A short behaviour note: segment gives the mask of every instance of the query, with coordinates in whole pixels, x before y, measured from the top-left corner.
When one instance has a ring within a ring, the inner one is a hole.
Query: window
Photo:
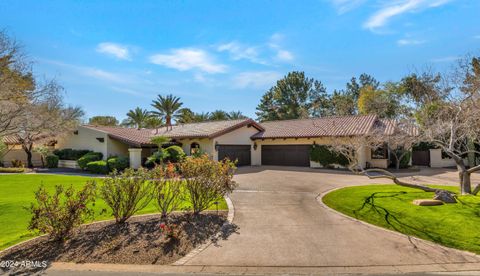
[[[194,142],[192,144],[191,142],[190,149],[190,155],[193,155],[199,152],[200,148],[200,145],[198,143]]]
[[[371,158],[374,159],[388,159],[388,153],[386,145],[379,147],[375,149],[372,149],[371,154]]]

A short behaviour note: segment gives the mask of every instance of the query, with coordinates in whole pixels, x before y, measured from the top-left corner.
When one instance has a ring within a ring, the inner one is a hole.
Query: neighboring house
[[[26,167],[27,163],[27,156],[25,152],[22,148],[17,136],[11,135],[13,136],[8,136],[3,138],[3,142],[7,145],[7,151],[0,156],[0,163],[5,167],[12,167],[12,160],[18,160],[22,162]],[[33,152],[32,157],[32,162],[34,166],[42,166],[40,153]]]
[[[168,129],[164,127],[157,129],[141,129],[84,125],[79,127],[73,134],[58,142],[57,147],[62,148],[85,149],[102,152],[105,158],[112,156],[129,156],[132,167],[136,168],[142,165],[146,158],[156,150],[156,145],[151,143],[150,139],[155,136],[165,136],[172,139],[171,143],[181,146],[187,155],[199,149],[208,154],[215,160],[220,160],[227,158],[238,161],[238,166],[249,165],[314,166],[310,161],[310,149],[313,144],[322,145],[330,143],[333,139],[340,141],[347,138],[358,137],[368,134],[378,125],[379,119],[374,115],[360,116],[330,117],[264,122],[258,123],[250,119],[206,122],[176,125]],[[389,163],[387,155],[381,156],[371,154],[371,149],[366,148],[358,153],[359,163],[364,166],[386,167]]]

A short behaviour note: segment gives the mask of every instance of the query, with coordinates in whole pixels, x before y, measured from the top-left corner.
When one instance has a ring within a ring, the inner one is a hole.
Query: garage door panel
[[[251,146],[249,145],[221,145],[219,146],[218,155],[218,160],[223,160],[227,158],[233,161],[237,160],[237,166],[244,166],[251,165],[251,149],[250,151]]]
[[[303,166],[308,167],[310,164],[310,157],[309,159],[311,145],[262,145],[262,165],[267,165],[290,166]]]

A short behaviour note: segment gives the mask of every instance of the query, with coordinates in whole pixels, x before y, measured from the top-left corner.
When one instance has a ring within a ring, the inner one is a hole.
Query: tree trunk
[[[25,150],[25,151],[27,155],[27,167],[29,168],[33,168],[32,156],[32,152],[29,150]]]
[[[460,171],[461,178],[460,176],[461,194],[463,195],[467,194],[471,194],[471,175],[469,172],[465,171],[461,172]]]

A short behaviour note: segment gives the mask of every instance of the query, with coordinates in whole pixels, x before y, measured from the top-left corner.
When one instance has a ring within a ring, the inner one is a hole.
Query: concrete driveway
[[[480,258],[474,255],[420,241],[360,223],[344,217],[318,203],[317,196],[332,189],[346,186],[376,183],[388,183],[388,181],[372,181],[365,177],[342,172],[310,169],[303,169],[280,167],[241,168],[235,178],[240,187],[231,195],[235,208],[234,223],[239,227],[238,231],[216,245],[211,245],[185,264],[195,266],[262,267],[293,267],[314,268],[325,267],[336,268],[354,267],[360,271],[387,271],[392,269],[405,272],[414,267],[413,271],[437,271],[458,266],[475,269],[480,268],[479,264]],[[415,177],[404,176],[408,180],[436,183],[455,183],[456,179],[455,173],[443,170],[428,170]]]

